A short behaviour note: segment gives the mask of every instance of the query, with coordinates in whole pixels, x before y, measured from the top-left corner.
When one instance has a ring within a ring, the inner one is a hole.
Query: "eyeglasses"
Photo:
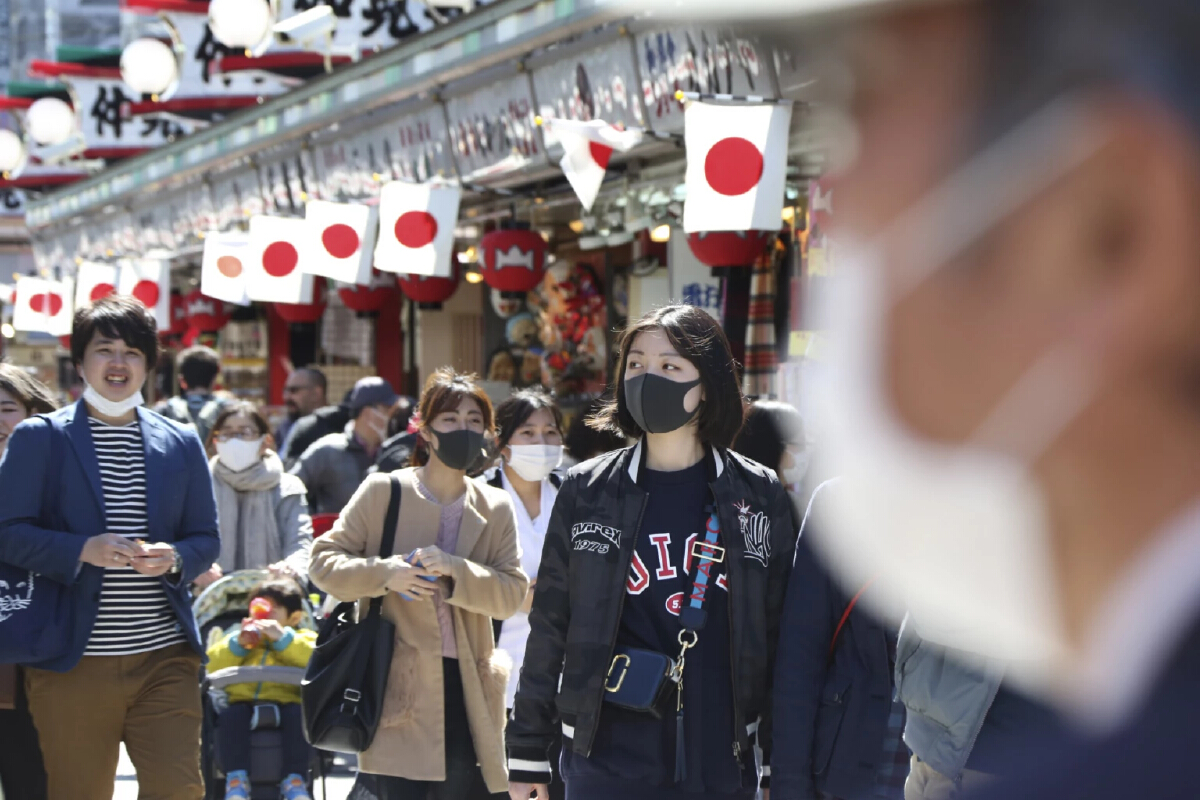
[[[257,429],[247,427],[236,431],[221,431],[215,434],[214,438],[218,442],[225,443],[235,439],[239,439],[243,441],[253,441],[263,436]]]
[[[314,386],[284,386],[283,392],[285,395],[298,393],[304,391],[314,389]]]

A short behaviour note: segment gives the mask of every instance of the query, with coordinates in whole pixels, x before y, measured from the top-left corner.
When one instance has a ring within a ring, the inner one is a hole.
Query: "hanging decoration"
[[[347,308],[360,314],[367,314],[379,312],[396,291],[396,276],[390,273],[381,273],[377,271],[373,271],[371,283],[367,286],[351,284],[343,284],[338,289],[338,296]]]
[[[165,260],[153,259],[131,259],[123,262],[120,270],[118,290],[121,294],[134,297],[155,314],[156,324],[160,330],[171,326],[169,262]]]
[[[173,291],[170,295],[170,315],[171,323],[167,328],[159,330],[159,337],[163,340],[174,337],[181,337],[188,331],[187,308],[183,295],[179,292]]]
[[[452,278],[417,275],[402,275],[399,279],[399,285],[405,296],[417,303],[420,308],[430,310],[439,310],[445,302],[453,296],[459,285],[460,267],[455,263]]]
[[[481,269],[484,279],[489,286],[504,293],[527,293],[538,286],[545,272],[547,251],[547,244],[540,234],[525,227],[515,227],[516,223],[507,223],[512,227],[502,227],[485,235],[479,245],[482,252]]]
[[[224,305],[222,301],[204,295],[200,289],[195,289],[183,298],[186,312],[186,321],[188,329],[199,333],[213,333],[222,329],[227,323],[229,318],[225,311]]]
[[[16,331],[47,333],[56,336],[70,335],[72,328],[74,287],[71,281],[53,281],[27,276],[17,278],[12,323]]]
[[[311,291],[311,301],[298,303],[287,303],[277,302],[272,307],[279,316],[285,321],[292,324],[314,323],[320,320],[324,313],[326,306],[326,280],[322,277],[318,277],[313,280]]]
[[[687,234],[687,243],[692,252],[700,262],[714,268],[733,267],[751,267],[776,235],[777,231],[767,230],[759,231],[736,231],[693,233]]]
[[[251,248],[249,235],[239,231],[225,232],[210,231],[205,235],[201,269],[201,289],[206,296],[243,306],[250,304],[247,292],[246,274]]]
[[[560,163],[564,175],[574,190],[584,209],[590,211],[601,188],[609,162],[614,152],[627,152],[642,142],[643,132],[637,129],[627,130],[618,129],[602,120],[579,121],[573,120],[548,118],[541,121],[548,135],[556,138],[565,151]]]
[[[368,286],[372,281],[372,264],[378,227],[378,207],[361,204],[310,200],[306,206],[306,231],[301,246],[309,255],[303,267],[307,272],[340,282]]]
[[[307,264],[312,255],[302,245],[308,223],[303,219],[258,215],[250,217],[248,258],[245,264],[245,276],[247,296],[254,301],[301,305],[314,303],[314,276],[307,271]]]
[[[394,273],[450,277],[452,273],[454,234],[462,192],[461,187],[391,181],[381,188],[379,206],[380,232],[375,251],[375,268]]]
[[[75,297],[75,307],[80,308],[88,305],[116,292],[118,280],[118,271],[116,267],[98,262],[85,261],[79,265],[76,276]]]

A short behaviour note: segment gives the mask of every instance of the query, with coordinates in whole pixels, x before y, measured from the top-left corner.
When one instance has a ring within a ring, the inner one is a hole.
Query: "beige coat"
[[[382,614],[396,625],[396,642],[380,726],[370,749],[360,756],[360,766],[366,772],[426,781],[445,781],[444,701],[441,634],[433,601],[407,601],[384,588],[398,561],[416,548],[435,545],[441,507],[417,493],[414,469],[397,471],[402,483],[401,507],[392,558],[382,560],[378,555],[389,496],[388,474],[371,475],[355,494],[330,532],[315,540],[309,572],[315,585],[342,601],[353,601],[385,595]],[[511,665],[502,650],[495,650],[491,618],[506,619],[520,608],[530,582],[521,569],[514,509],[506,492],[469,479],[447,601],[452,608],[467,715],[482,773],[490,792],[506,791],[507,780],[503,739],[505,720],[505,689]]]

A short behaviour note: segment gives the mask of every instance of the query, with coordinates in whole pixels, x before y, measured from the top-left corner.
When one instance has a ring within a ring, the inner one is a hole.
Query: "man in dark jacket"
[[[275,433],[275,439],[278,448],[282,451],[292,428],[297,422],[327,405],[327,378],[322,371],[313,367],[304,367],[293,371],[288,377],[283,390],[287,415]]]
[[[307,449],[320,439],[330,434],[341,432],[351,420],[350,396],[353,390],[346,395],[341,404],[334,406],[325,406],[297,420],[290,428],[287,439],[282,446],[281,454],[286,468],[292,469]]]

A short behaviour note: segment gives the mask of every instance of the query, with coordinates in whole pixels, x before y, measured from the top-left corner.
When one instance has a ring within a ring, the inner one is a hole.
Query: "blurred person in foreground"
[[[850,586],[879,571],[878,588],[903,600],[922,639],[1012,661],[1008,674],[1067,709],[1081,733],[1024,756],[1014,776],[982,792],[987,798],[1190,798],[1196,796],[1193,737],[1200,700],[1200,231],[1194,223],[1200,207],[1200,5],[1191,0],[992,0],[923,2],[822,3],[857,10],[846,29],[817,31],[816,50],[828,48],[846,81],[816,81],[845,91],[825,97],[826,113],[843,123],[836,144],[856,144],[834,186],[838,276],[812,325],[830,331],[827,378],[817,386],[819,459],[856,489],[818,515],[819,544]],[[785,32],[782,17],[765,26],[800,52],[808,45]],[[779,14],[796,24],[812,6],[788,4]]]
[[[784,486],[788,488],[798,527],[806,507],[806,501],[794,491],[804,482],[808,472],[810,453],[806,445],[804,424],[799,412],[787,403],[771,400],[756,400],[747,407],[746,420],[733,446],[734,451],[773,469]]]
[[[321,370],[311,367],[295,369],[288,377],[283,390],[286,412],[286,416],[275,433],[274,437],[278,447],[282,449],[291,430],[299,420],[313,413],[327,405],[327,378]]]

